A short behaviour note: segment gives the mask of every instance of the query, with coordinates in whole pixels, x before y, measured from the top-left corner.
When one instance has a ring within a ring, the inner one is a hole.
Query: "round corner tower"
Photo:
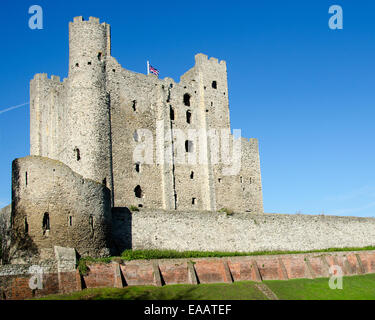
[[[112,190],[111,132],[109,98],[106,88],[106,64],[107,56],[110,56],[110,28],[108,24],[100,23],[99,19],[91,17],[88,21],[84,21],[82,17],[76,17],[69,25],[69,75],[66,107],[68,120],[66,129],[67,135],[66,148],[64,152],[64,162],[73,170],[84,177],[102,183]]]

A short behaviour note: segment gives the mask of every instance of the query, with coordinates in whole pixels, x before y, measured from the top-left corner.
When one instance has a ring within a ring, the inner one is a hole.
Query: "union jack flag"
[[[150,65],[149,66],[149,72],[150,72],[157,75],[158,77],[159,74],[159,70],[158,70]]]

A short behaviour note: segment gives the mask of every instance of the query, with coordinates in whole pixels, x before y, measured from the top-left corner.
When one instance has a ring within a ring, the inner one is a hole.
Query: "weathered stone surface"
[[[13,199],[13,218],[11,258],[13,263],[22,262],[25,258],[20,256],[20,252],[27,252],[33,259],[48,258],[54,258],[53,247],[57,246],[75,248],[80,255],[101,256],[110,254],[111,225],[110,190],[103,185],[94,181],[84,178],[59,161],[37,156],[31,156],[14,160],[13,165],[12,187]]]
[[[11,205],[8,205],[0,210],[0,250],[1,254],[0,255],[0,265],[7,262],[8,258],[9,251],[10,245],[10,238],[11,216]]]
[[[244,252],[281,250],[286,251],[301,251],[318,249],[352,247],[362,247],[375,245],[375,218],[302,215],[272,214],[262,214],[258,215],[243,213],[236,213],[230,216],[224,213],[212,212],[144,210],[123,215],[123,221],[114,221],[116,230],[121,230],[121,224],[127,229],[122,233],[117,233],[122,235],[122,240],[135,249],[173,249],[181,251],[187,250],[210,251],[240,251]]]
[[[57,262],[58,272],[74,272],[76,268],[77,264],[76,256],[76,252],[74,248],[68,248],[64,247],[54,246],[55,257]]]

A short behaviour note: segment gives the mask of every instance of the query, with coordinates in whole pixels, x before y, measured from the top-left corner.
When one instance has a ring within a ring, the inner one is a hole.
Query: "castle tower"
[[[226,62],[212,57],[210,59],[205,55],[200,53],[195,56],[195,79],[197,82],[197,91],[198,95],[197,100],[199,107],[198,109],[201,128],[205,129],[207,145],[206,144],[207,165],[201,165],[201,174],[204,178],[202,180],[202,200],[205,205],[205,209],[213,211],[217,209],[216,181],[221,175],[221,165],[212,164],[210,160],[213,154],[216,150],[211,150],[210,138],[208,134],[209,131],[213,132],[219,136],[222,129],[230,130],[229,109],[228,95],[227,76]]]
[[[104,23],[99,24],[99,19],[91,17],[86,22],[80,17],[76,17],[69,25],[69,74],[66,105],[67,111],[67,135],[66,148],[64,152],[63,160],[70,168],[84,177],[102,183],[112,190],[111,132],[110,119],[109,96],[106,89],[106,64],[107,58],[110,54],[110,26]]]

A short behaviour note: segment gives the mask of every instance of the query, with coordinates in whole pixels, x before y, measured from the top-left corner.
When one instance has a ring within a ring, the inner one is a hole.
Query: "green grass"
[[[266,296],[255,287],[256,283],[251,281],[243,281],[230,284],[211,284],[189,285],[170,285],[161,287],[147,286],[134,286],[122,288],[105,288],[87,289],[77,292],[71,294],[46,296],[38,299],[45,300],[267,300]],[[375,274],[367,274],[369,275],[352,276],[343,278],[343,290],[333,290],[329,288],[328,282],[328,278],[308,279],[296,279],[284,281],[263,281],[281,300],[375,300]]]
[[[328,278],[306,279],[296,279],[285,281],[280,280],[274,281],[263,281],[280,299],[287,300],[375,300],[375,274],[368,274],[366,275],[343,277],[343,290],[337,289],[333,290],[329,288],[328,282]]]
[[[255,287],[255,282],[247,281],[230,284],[211,284],[189,285],[170,285],[161,287],[147,286],[138,286],[128,287],[120,289],[116,288],[107,288],[87,289],[67,295],[52,295],[39,298],[41,300],[237,300],[241,299],[246,300],[266,300],[266,296]]]
[[[214,251],[210,252],[198,251],[182,251],[182,252],[174,250],[125,250],[120,257],[93,258],[89,257],[81,258],[78,263],[78,268],[81,275],[85,275],[89,273],[89,268],[87,265],[88,262],[105,263],[109,263],[114,260],[119,262],[123,261],[140,260],[165,259],[194,258],[219,257],[249,256],[269,255],[288,254],[330,252],[348,251],[352,251],[375,250],[375,246],[368,246],[366,247],[358,247],[334,248],[306,251],[267,251],[245,252],[226,252]]]
[[[96,259],[88,257],[89,258],[82,258],[81,260],[96,262],[109,262],[114,259],[121,259],[126,261],[135,260],[167,259],[190,258],[220,257],[247,256],[269,255],[286,254],[311,253],[328,252],[352,251],[375,250],[375,246],[359,247],[335,248],[331,248],[318,250],[304,251],[267,251],[245,252],[226,252],[214,251],[210,252],[196,251],[182,251],[182,252],[174,250],[125,250],[121,255],[121,257],[112,257]]]
[[[182,251],[182,252],[174,250],[126,250],[122,253],[121,258],[128,261],[130,260],[145,259],[147,260],[152,259],[167,259],[186,258],[221,257],[244,256],[269,255],[286,254],[309,253],[329,252],[352,251],[375,250],[375,246],[368,246],[359,248],[355,247],[339,248],[331,248],[318,250],[304,251],[266,251],[244,252],[226,252],[214,251],[210,252],[196,251]]]

